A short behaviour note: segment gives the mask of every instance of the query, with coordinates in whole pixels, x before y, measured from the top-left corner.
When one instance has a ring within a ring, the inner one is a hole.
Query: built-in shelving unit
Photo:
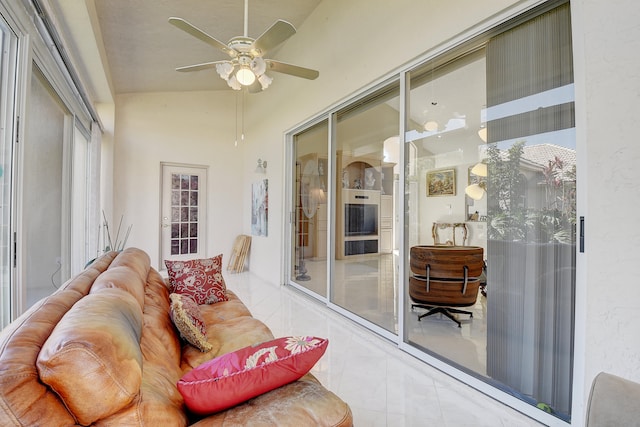
[[[337,156],[336,175],[336,229],[335,248],[336,258],[341,259],[352,256],[385,253],[390,253],[393,248],[393,211],[394,207],[393,188],[393,163],[386,163],[375,157],[356,157],[339,152]],[[326,200],[328,185],[328,159],[313,153],[300,157],[297,172],[297,191],[302,191],[302,182],[307,179],[310,171],[318,176],[314,178],[314,186],[320,187],[325,195],[324,200],[318,203],[314,215],[308,216],[304,214],[301,203],[298,203],[296,214],[298,222],[296,244],[304,252],[304,256],[319,259],[325,259],[327,255],[328,214]]]
[[[336,214],[336,258],[341,259],[352,256],[392,252],[393,239],[393,164],[385,163],[379,158],[363,156],[355,156],[342,152],[338,152],[337,159],[338,182],[342,184],[342,191],[337,193]]]

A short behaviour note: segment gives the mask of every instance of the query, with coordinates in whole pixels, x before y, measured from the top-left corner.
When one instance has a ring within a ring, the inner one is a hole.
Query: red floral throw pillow
[[[222,273],[222,254],[215,257],[204,259],[196,259],[185,261],[176,261],[164,260],[168,271],[170,288],[171,293],[177,293],[190,296],[197,304],[211,304],[228,300],[226,293],[226,285]]]
[[[202,364],[184,375],[179,381],[177,385],[188,409],[197,414],[208,414],[224,410],[264,393],[299,379],[311,369],[324,353],[328,345],[328,339],[305,336],[300,337],[285,337],[240,349],[220,356]]]
[[[170,315],[173,322],[180,334],[182,338],[203,352],[209,352],[213,347],[207,342],[205,321],[202,317],[198,306],[193,299],[186,295],[172,293],[170,296]]]

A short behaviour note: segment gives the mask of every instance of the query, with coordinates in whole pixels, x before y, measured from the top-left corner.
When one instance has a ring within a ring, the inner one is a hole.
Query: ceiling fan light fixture
[[[478,163],[472,167],[471,172],[473,174],[482,177],[487,177],[488,173],[487,164],[483,162]]]
[[[478,135],[482,141],[486,143],[487,141],[487,128],[485,127],[481,127],[478,131]]]
[[[223,62],[225,63],[220,63],[216,64],[216,70],[222,79],[227,80],[228,80],[234,69],[233,65],[232,64],[228,62]]]
[[[481,200],[486,192],[485,187],[483,184],[479,184],[475,183],[477,184],[472,184],[466,187],[465,190],[466,195],[475,200]]]
[[[231,75],[227,81],[228,85],[234,90],[241,90],[242,88],[241,84],[237,80],[235,75]]]
[[[251,61],[250,66],[251,70],[255,73],[256,76],[260,76],[264,74],[266,71],[266,63],[263,58],[259,57],[256,57]]]
[[[255,82],[256,76],[253,71],[246,67],[242,67],[236,72],[235,77],[240,84],[244,86],[249,86]]]
[[[206,69],[215,68],[220,77],[225,80],[232,89],[241,90],[243,86],[250,86],[249,92],[254,93],[259,91],[254,83],[258,79],[264,91],[272,82],[271,77],[265,75],[267,69],[275,72],[312,80],[316,79],[319,75],[319,71],[269,59],[265,60],[262,56],[272,49],[280,45],[296,33],[292,23],[279,19],[255,40],[248,36],[248,0],[245,0],[244,13],[244,32],[243,36],[234,37],[226,44],[213,37],[182,18],[174,17],[169,17],[169,23],[175,26],[179,29],[225,53],[231,58],[226,61],[215,61],[179,67],[175,70],[182,72],[200,71]]]
[[[424,125],[424,128],[426,131],[433,132],[437,131],[439,126],[437,122],[433,120],[429,120],[431,121],[427,121]]]
[[[265,74],[263,74],[258,77],[258,81],[259,81],[263,90],[267,89],[270,85],[272,83],[273,79]]]

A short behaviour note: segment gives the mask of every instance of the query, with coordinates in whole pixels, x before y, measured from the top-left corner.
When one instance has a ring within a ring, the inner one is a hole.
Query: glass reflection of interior
[[[565,4],[526,21],[470,42],[415,67],[408,74],[408,100],[402,109],[399,83],[384,84],[294,137],[295,167],[295,224],[291,248],[292,282],[336,305],[354,320],[391,339],[402,331],[401,341],[565,421],[571,420],[571,408],[575,283],[576,162],[572,57],[569,6]],[[334,120],[333,154],[328,155],[329,121]],[[332,253],[332,271],[328,280],[327,257]],[[327,212],[327,199],[335,200],[334,212]],[[404,328],[398,328],[399,310],[403,310]],[[403,278],[397,277],[400,265],[407,266]],[[405,122],[403,139],[399,135],[401,119]],[[398,228],[400,216],[404,215],[404,231]]]
[[[394,334],[398,333],[398,283],[396,269],[398,249],[394,208],[398,200],[399,148],[399,87],[396,82],[373,93],[358,103],[358,107],[346,109],[337,113],[336,138],[336,163],[335,189],[336,193],[335,218],[335,273],[331,301],[384,331]]]
[[[412,254],[405,312],[405,339],[408,343],[563,419],[570,420],[574,296],[575,288],[575,172],[576,158],[573,113],[573,77],[568,6],[563,6],[489,39],[486,43],[457,57],[434,61],[411,73],[406,154],[408,162],[406,184],[409,210],[405,213],[408,227],[407,255]],[[470,252],[471,248],[480,248],[486,266],[478,276],[477,295],[464,302],[462,294],[473,288],[473,279],[460,279],[466,288],[443,303],[437,289],[445,279],[437,277],[439,262],[445,262],[462,277],[471,258],[463,260],[452,249]],[[449,305],[467,314],[441,308]]]
[[[293,191],[294,197],[293,203],[295,220],[291,256],[291,276],[293,281],[304,288],[322,297],[327,297],[327,228],[328,220],[327,216],[328,164],[328,125],[325,121],[296,135],[294,139],[294,147],[296,163],[293,169],[295,186]]]

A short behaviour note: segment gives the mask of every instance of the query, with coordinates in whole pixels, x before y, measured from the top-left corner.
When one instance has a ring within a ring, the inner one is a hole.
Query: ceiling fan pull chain
[[[238,143],[238,99],[239,95],[240,94],[236,93],[235,102],[235,141],[234,146],[237,147]]]
[[[241,125],[241,141],[245,142],[244,141],[245,137],[244,130],[244,120],[245,100],[245,90],[242,90],[242,106]]]

